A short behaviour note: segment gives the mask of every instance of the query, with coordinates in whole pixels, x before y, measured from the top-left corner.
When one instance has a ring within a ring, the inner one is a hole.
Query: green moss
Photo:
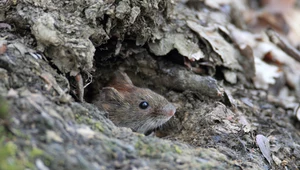
[[[17,146],[13,143],[11,142],[7,142],[3,147],[2,152],[0,152],[0,156],[2,157],[6,155],[15,155],[17,150]],[[0,142],[3,143],[3,141]]]
[[[80,118],[80,114],[75,114],[75,119],[79,119]]]
[[[35,147],[35,148],[32,149],[29,155],[31,159],[33,159],[39,156],[42,156],[44,154],[43,150],[40,149]]]
[[[84,116],[77,116],[77,113],[75,116],[77,122],[80,123],[88,125],[92,128],[91,129],[102,132],[104,131],[104,127],[102,125],[99,121],[96,121],[91,118]]]
[[[34,160],[39,156],[43,156],[43,158],[47,158],[48,157],[44,157],[44,153],[41,149],[35,148],[31,149],[31,147],[26,149],[28,152],[23,152],[17,145],[13,143],[13,141],[5,136],[1,136],[3,137],[0,137],[0,170],[16,170],[33,169],[35,168],[34,164]]]
[[[9,141],[10,142],[5,142],[6,137],[1,137],[0,142],[0,169],[7,170],[22,170],[26,168],[27,167],[33,167],[33,165],[28,162],[28,161],[17,158],[17,154],[18,148],[13,142]]]
[[[94,124],[94,127],[99,131],[103,132],[104,130],[104,128],[100,122],[98,122]]]
[[[176,145],[173,146],[176,153],[181,154],[182,152],[182,150]]]
[[[2,97],[0,95],[0,119],[6,119],[8,117],[9,113],[9,105],[7,101],[8,100],[6,100]]]
[[[4,136],[6,134],[6,130],[5,130],[4,126],[0,125],[0,136]]]
[[[75,120],[79,123],[85,123],[89,122],[89,118],[85,116],[79,114],[75,114]]]
[[[138,150],[140,156],[155,157],[159,158],[160,156],[161,158],[161,153],[166,153],[171,152],[171,153],[175,151],[171,148],[171,145],[167,144],[158,144],[152,145],[150,141],[150,143],[145,143],[145,142],[141,140],[143,138],[140,138],[140,140],[136,142],[135,146],[136,150]]]
[[[165,154],[182,154],[183,152],[183,151],[180,147],[180,146],[169,143],[160,143],[148,141],[144,141],[146,137],[140,136],[139,140],[135,143],[135,148],[139,153],[140,156],[153,157],[151,158],[159,157],[157,158],[161,157],[162,153]],[[148,139],[149,141],[149,138]]]
[[[24,140],[26,140],[30,139],[30,136],[23,133],[18,129],[13,129],[13,132],[15,136],[22,138],[24,138]]]

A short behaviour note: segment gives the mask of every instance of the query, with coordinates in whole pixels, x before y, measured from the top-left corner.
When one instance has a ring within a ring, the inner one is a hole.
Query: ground
[[[111,1],[61,1],[57,2],[28,0],[24,1],[8,1],[0,2],[0,161],[0,169],[6,170],[23,169],[205,169],[298,169],[300,165],[299,101],[300,93],[300,64],[298,48],[300,39],[297,35],[298,11],[298,2],[292,1],[226,1],[162,1],[158,0],[140,1],[131,0]],[[90,103],[116,69],[124,70],[136,86],[148,88],[162,95],[175,105],[177,109],[175,116],[171,120],[148,135],[133,132],[128,128],[115,126],[109,119],[108,113]]]

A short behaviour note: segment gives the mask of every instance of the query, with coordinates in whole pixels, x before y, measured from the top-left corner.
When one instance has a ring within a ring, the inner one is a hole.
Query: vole
[[[134,131],[141,133],[146,133],[160,126],[166,122],[175,114],[176,110],[175,106],[169,102],[166,98],[146,88],[142,88],[134,86],[132,82],[126,73],[120,71],[116,71],[113,77],[107,86],[101,90],[99,95],[94,102],[95,105],[103,109],[108,112],[108,117],[118,126],[131,128]]]

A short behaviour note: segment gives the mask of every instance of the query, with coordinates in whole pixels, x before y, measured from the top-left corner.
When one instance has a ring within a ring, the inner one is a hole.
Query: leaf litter
[[[299,113],[300,79],[299,62],[296,58],[299,46],[299,9],[295,1],[277,1],[267,0],[262,2],[230,0],[226,1],[150,1],[99,1],[75,1],[67,7],[63,2],[54,3],[50,1],[39,2],[29,1],[19,2],[17,8],[9,8],[15,16],[23,18],[17,27],[30,29],[24,39],[5,38],[5,45],[1,46],[0,56],[1,76],[10,78],[1,79],[1,96],[5,96],[15,105],[12,109],[13,128],[22,130],[30,139],[24,146],[36,145],[52,156],[51,160],[37,159],[36,166],[45,168],[44,163],[50,161],[50,169],[60,169],[61,166],[91,169],[128,167],[151,169],[166,169],[175,167],[179,169],[200,169],[209,165],[214,168],[232,168],[237,166],[244,169],[261,169],[265,168],[292,169],[299,167],[300,149],[296,143],[300,139],[298,131],[299,127]],[[85,91],[85,99],[89,98],[89,90],[94,93],[103,87],[111,72],[118,68],[123,68],[137,85],[150,88],[164,95],[178,107],[176,116],[167,124],[157,131],[156,135],[170,140],[165,140],[133,133],[129,129],[116,127],[107,119],[106,114],[89,104],[74,102],[67,93],[79,86],[78,97],[82,100]],[[97,88],[83,88],[83,83],[87,78],[81,73],[93,74],[93,84]],[[31,54],[39,50],[50,60],[46,61]],[[274,36],[283,41],[277,41],[269,34],[274,30],[278,33]],[[72,82],[79,75],[78,84]],[[19,157],[27,152],[21,149]],[[269,139],[259,134],[268,134]],[[20,141],[27,139],[19,135]],[[1,30],[1,36],[8,33]],[[56,162],[64,162],[63,166]],[[62,145],[62,141],[68,144]]]

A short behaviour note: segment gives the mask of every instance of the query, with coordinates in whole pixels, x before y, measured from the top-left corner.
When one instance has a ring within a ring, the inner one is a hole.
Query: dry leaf
[[[223,65],[228,68],[234,70],[242,70],[242,69],[237,60],[239,56],[238,52],[234,49],[232,45],[227,42],[218,32],[216,29],[212,28],[208,28],[204,27],[197,23],[193,21],[187,21],[187,23],[188,27],[197,33],[198,33],[199,37],[205,39],[211,46],[214,51],[221,57],[223,62],[222,65]]]
[[[271,155],[270,146],[268,138],[263,135],[259,134],[256,137],[256,142],[260,149],[264,157],[266,158],[270,165],[271,165],[272,161]]]
[[[292,9],[295,3],[295,0],[264,0],[262,1],[265,6],[265,9],[270,12],[274,13],[275,12],[280,13],[284,13]]]
[[[280,165],[282,162],[279,158],[274,155],[272,155],[272,158],[277,166],[281,166]]]
[[[214,1],[210,0],[205,0],[205,4],[210,7],[216,9],[218,9],[224,5],[228,5],[233,1],[231,0],[212,0]]]
[[[284,73],[285,73],[287,81],[290,87],[294,88],[295,89],[300,88],[299,81],[300,83],[300,72],[296,70],[300,70],[300,63],[288,55],[280,49],[275,45],[269,42],[260,42],[254,51],[254,55],[262,59],[268,56],[270,57],[271,55],[272,60],[281,67],[281,65],[284,65],[283,69],[282,67]],[[270,73],[270,69],[266,72]]]
[[[4,40],[1,40],[0,38],[0,55],[5,53],[7,50],[7,44],[5,43],[8,43]]]
[[[297,120],[300,121],[300,105],[298,104],[294,109],[294,114],[293,112],[294,116],[296,116]]]
[[[176,49],[177,49],[180,54],[188,58],[192,61],[202,59],[200,58],[204,58],[204,54],[203,53],[200,49],[197,44],[186,38],[185,38],[183,34],[171,34],[173,35],[169,35],[165,38],[164,38],[157,42],[153,43],[148,43],[148,45],[150,49],[151,52],[158,56],[162,56],[168,54],[171,50]]]
[[[245,116],[244,115],[240,115],[242,116],[239,116],[239,123],[240,123],[243,125],[243,129],[245,133],[247,133],[251,131],[252,130],[251,125],[247,120]]]
[[[291,45],[298,46],[300,43],[300,10],[292,9],[294,10],[288,11],[285,13],[283,15],[286,21],[290,28],[289,34],[287,36],[290,41],[293,44]]]
[[[277,66],[270,65],[266,63],[260,59],[256,57],[255,56],[254,62],[255,60],[255,67],[256,71],[255,72],[255,76],[253,79],[254,84],[256,88],[261,89],[268,89],[269,85],[269,84],[273,84],[276,82],[275,79],[276,78],[280,76],[280,73]]]

